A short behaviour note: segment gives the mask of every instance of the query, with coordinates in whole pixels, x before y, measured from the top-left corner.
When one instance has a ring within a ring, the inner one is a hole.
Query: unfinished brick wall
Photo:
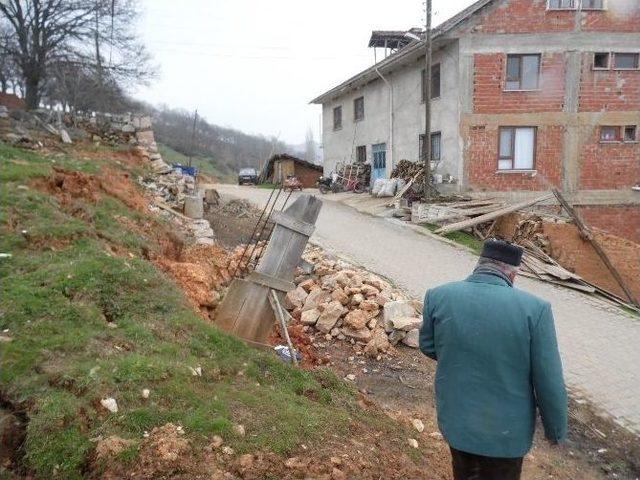
[[[579,99],[579,111],[584,112],[615,111],[625,111],[640,110],[640,71],[608,70],[593,70],[593,54],[588,53],[583,55]]]
[[[611,31],[637,33],[640,29],[640,3],[635,0],[628,0],[624,2],[618,1],[611,1],[607,2],[607,11],[597,11],[581,12],[580,25],[581,30],[586,31]]]
[[[580,165],[579,188],[584,189],[612,189],[629,188],[640,183],[640,143],[600,143],[599,138],[599,127],[594,127],[590,136],[581,147],[580,156]]]
[[[607,2],[607,9],[602,11],[547,10],[547,0],[503,0],[479,15],[477,21],[466,31],[473,33],[507,34],[520,33],[569,32],[574,30],[591,31],[603,31],[636,32],[640,31],[640,3],[636,0],[617,0]]]
[[[548,32],[565,32],[573,30],[575,25],[575,12],[559,11],[547,11],[546,6],[546,0],[504,0],[495,7],[487,10],[479,19],[477,24],[469,30],[473,33],[525,33]]]
[[[578,211],[586,223],[590,226],[595,227],[640,244],[640,205],[626,205],[604,206],[597,205],[595,206],[582,206],[576,207]]]
[[[546,190],[553,186],[560,187],[562,179],[562,163],[564,126],[548,126],[538,127],[535,166],[536,171],[535,176],[527,172],[498,172],[498,126],[473,126],[467,131],[468,145],[468,162],[466,163],[467,175],[470,187],[475,190],[488,191],[535,190]]]
[[[555,111],[562,111],[564,103],[564,82],[566,66],[564,53],[546,53],[541,55],[541,74],[539,90],[533,91],[505,91],[505,84],[507,55],[502,53],[493,54],[475,54],[474,59],[474,113],[529,113]]]

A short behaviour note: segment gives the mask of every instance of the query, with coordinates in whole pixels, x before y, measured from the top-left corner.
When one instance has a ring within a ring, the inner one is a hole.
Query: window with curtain
[[[535,159],[536,127],[501,127],[499,130],[499,147],[498,170],[530,170],[534,169]]]
[[[534,90],[539,88],[540,64],[540,54],[515,54],[513,55],[507,55],[507,62],[505,90]]]

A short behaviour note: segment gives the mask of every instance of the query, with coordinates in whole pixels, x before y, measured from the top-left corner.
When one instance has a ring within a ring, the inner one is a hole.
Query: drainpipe
[[[387,85],[389,92],[389,163],[387,168],[388,178],[393,170],[394,163],[393,165],[393,91],[392,86],[388,80],[381,74],[377,66],[376,53],[374,48],[374,68],[377,74],[383,81]]]

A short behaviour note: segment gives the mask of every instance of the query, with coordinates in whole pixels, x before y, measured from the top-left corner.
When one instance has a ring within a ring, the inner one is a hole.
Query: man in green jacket
[[[512,287],[522,256],[522,248],[494,239],[485,242],[480,260],[472,275],[465,280],[443,285],[428,291],[425,297],[422,327],[420,331],[420,348],[423,353],[438,362],[435,384],[439,428],[450,446],[455,480],[516,480],[520,478],[523,456],[531,449],[537,406],[541,415],[546,437],[553,445],[562,442],[567,434],[567,399],[551,307],[548,302]]]

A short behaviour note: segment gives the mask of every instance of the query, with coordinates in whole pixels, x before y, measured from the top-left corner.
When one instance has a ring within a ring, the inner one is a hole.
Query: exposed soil
[[[578,274],[591,283],[620,296],[626,298],[623,291],[606,267],[588,240],[582,238],[577,227],[572,223],[545,221],[543,231],[550,241],[550,254],[563,267]],[[640,283],[638,279],[640,275],[640,244],[616,236],[597,229],[593,229],[595,238],[605,251],[620,274],[635,294],[636,298],[640,298]],[[501,218],[497,228],[496,233],[507,239],[511,239],[516,226],[523,216],[519,214],[511,214]]]
[[[260,211],[247,205],[239,205],[237,200],[226,200],[215,206],[210,206],[204,217],[209,221],[216,235],[216,239],[224,246],[228,248],[234,248],[238,245],[248,243],[253,232],[260,217]],[[261,225],[256,234],[263,232],[261,238],[267,236],[270,230],[269,224],[263,231],[261,220]]]

